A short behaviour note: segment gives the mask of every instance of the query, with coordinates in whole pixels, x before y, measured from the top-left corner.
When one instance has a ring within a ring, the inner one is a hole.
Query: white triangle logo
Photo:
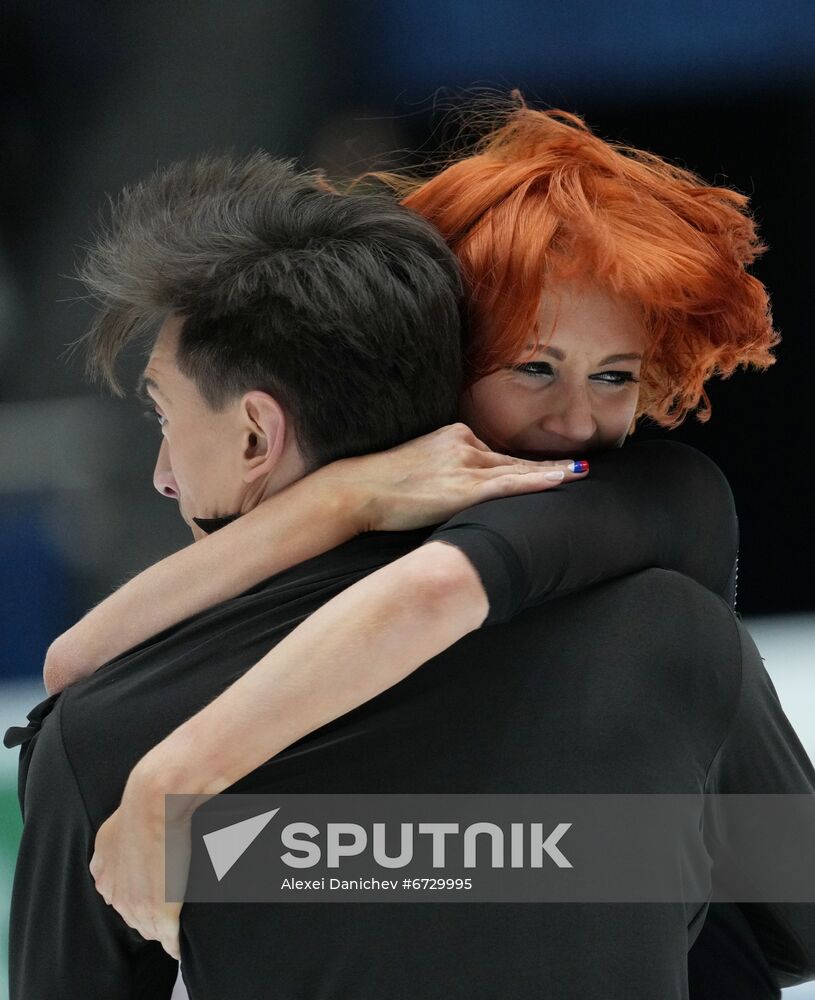
[[[210,857],[217,878],[219,882],[249,847],[279,810],[279,807],[270,811],[203,835],[203,839]]]

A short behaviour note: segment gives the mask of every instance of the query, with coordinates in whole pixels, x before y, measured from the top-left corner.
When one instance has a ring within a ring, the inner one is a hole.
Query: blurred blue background
[[[41,660],[51,639],[126,577],[189,540],[173,506],[156,496],[150,483],[156,438],[145,430],[135,401],[112,401],[88,387],[64,348],[84,330],[90,312],[70,274],[106,195],[173,159],[208,150],[265,148],[343,177],[373,166],[404,165],[433,155],[446,135],[443,112],[474,85],[502,95],[519,86],[529,100],[578,112],[601,134],[647,148],[751,195],[769,251],[756,270],[770,287],[782,340],[777,365],[766,374],[743,374],[712,388],[713,418],[705,427],[692,422],[674,434],[709,453],[730,477],[740,513],[742,540],[739,604],[761,646],[788,711],[811,752],[815,743],[815,575],[811,572],[815,348],[812,336],[815,200],[815,5],[787,0],[768,2],[504,0],[503,4],[442,0],[358,0],[354,3],[190,0],[6,0],[0,13],[0,626],[0,725],[19,724],[41,695]],[[6,899],[20,822],[14,794],[16,751],[0,753],[0,899]],[[815,991],[802,986],[795,997],[815,997]]]

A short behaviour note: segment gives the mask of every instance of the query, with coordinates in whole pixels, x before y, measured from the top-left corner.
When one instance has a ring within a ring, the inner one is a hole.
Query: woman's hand
[[[585,476],[588,466],[581,472],[575,472],[573,460],[531,461],[496,453],[480,440],[465,423],[455,423],[386,451],[370,455],[340,460],[322,468],[312,475],[344,494],[353,493],[356,497],[360,532],[377,530],[388,531],[408,530],[440,523],[462,510],[491,499],[544,490]]]
[[[117,911],[127,925],[138,932],[144,939],[158,941],[169,955],[178,960],[180,956],[179,930],[182,902],[165,901],[166,851],[170,843],[175,894],[182,895],[180,879],[185,887],[190,854],[190,824],[193,811],[211,796],[175,795],[171,800],[165,797],[173,788],[172,778],[162,777],[162,765],[152,765],[152,759],[160,760],[161,755],[155,747],[132,769],[119,806],[98,829],[89,869],[97,890],[104,900]]]
[[[179,932],[181,902],[165,902],[165,851],[164,795],[159,792],[141,790],[132,782],[127,783],[119,808],[99,827],[89,868],[97,890],[106,902],[116,910],[128,926],[139,932],[144,939],[159,941],[166,952],[176,959],[180,959]]]

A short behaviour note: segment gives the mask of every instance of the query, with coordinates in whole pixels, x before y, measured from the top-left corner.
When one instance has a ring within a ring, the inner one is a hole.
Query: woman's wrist
[[[366,478],[357,474],[357,462],[353,459],[341,459],[322,467],[300,481],[304,493],[318,508],[321,516],[330,517],[337,523],[344,525],[349,538],[368,531],[378,530],[379,507],[377,503],[378,497],[372,490]]]

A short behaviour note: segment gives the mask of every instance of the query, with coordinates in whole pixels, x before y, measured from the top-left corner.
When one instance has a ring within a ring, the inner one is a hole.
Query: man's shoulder
[[[562,595],[527,610],[515,620],[520,628],[549,627],[556,622],[559,631],[567,621],[583,635],[599,628],[614,636],[614,640],[645,650],[671,646],[684,650],[688,659],[701,658],[707,661],[726,654],[728,660],[736,659],[740,645],[738,619],[725,600],[696,581],[676,571],[652,567]],[[500,628],[513,628],[511,622]]]
[[[675,607],[679,613],[715,618],[732,623],[735,619],[732,609],[722,597],[694,579],[676,570],[657,567],[648,567],[640,571],[622,576],[598,585],[595,589],[607,588],[609,593],[629,601],[640,601],[644,607],[667,606]]]

